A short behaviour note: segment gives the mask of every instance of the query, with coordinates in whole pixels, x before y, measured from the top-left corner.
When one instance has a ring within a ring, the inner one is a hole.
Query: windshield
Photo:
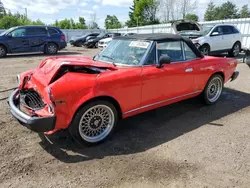
[[[12,27],[14,28],[11,28],[1,33],[0,32],[0,36],[2,36],[10,32],[16,28],[17,27]]]
[[[94,60],[104,61],[105,62],[117,64],[126,65],[139,65],[142,59],[150,45],[150,41],[145,41],[131,40],[133,39],[127,40],[122,40],[116,39],[111,41],[107,47],[94,58]]]
[[[211,30],[213,27],[214,26],[203,26],[203,35],[207,35]]]

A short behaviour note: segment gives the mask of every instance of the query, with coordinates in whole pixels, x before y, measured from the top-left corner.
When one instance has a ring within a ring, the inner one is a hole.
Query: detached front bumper
[[[238,79],[237,78],[239,74],[239,73],[240,72],[236,71],[232,74],[231,79],[231,81],[236,80],[234,79]]]
[[[18,106],[20,102],[18,94],[19,94],[19,92],[17,88],[10,96],[8,100],[8,103],[10,107],[10,111],[14,117],[18,120],[20,124],[24,126],[33,131],[38,132],[47,132],[55,129],[56,117],[56,116],[43,117],[31,116],[28,115],[21,111]]]

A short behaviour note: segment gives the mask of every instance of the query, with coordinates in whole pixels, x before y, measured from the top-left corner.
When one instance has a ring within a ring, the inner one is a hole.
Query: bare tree
[[[196,7],[197,1],[195,0],[181,0],[180,3],[180,7],[183,20],[184,19],[186,14],[189,13],[191,13],[194,9],[195,11]]]
[[[195,11],[196,5],[196,0],[162,0],[160,1],[161,5],[160,8],[161,6],[164,21],[166,22],[170,20],[174,20],[182,18],[183,20],[187,13],[192,13],[194,9]]]
[[[89,28],[92,29],[98,29],[99,27],[98,28],[96,13],[95,12],[91,14],[90,15]]]
[[[160,3],[161,7],[163,10],[163,17],[165,22],[169,21],[170,20],[170,16],[172,11],[174,7],[175,1],[173,0],[162,0]]]

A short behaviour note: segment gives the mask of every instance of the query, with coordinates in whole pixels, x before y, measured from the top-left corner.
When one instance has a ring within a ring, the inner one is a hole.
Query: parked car
[[[235,57],[236,56],[240,53],[241,49],[242,41],[242,36],[238,29],[233,25],[225,24],[215,24],[217,25],[210,26],[206,26],[204,27],[202,36],[199,37],[195,39],[193,39],[193,42],[198,49],[205,55],[228,52],[228,53],[231,57]]]
[[[93,48],[93,47],[98,48],[98,42],[102,39],[110,37],[115,35],[119,35],[115,33],[100,33],[96,38],[87,40],[84,44],[84,46],[90,48],[90,47]]]
[[[70,40],[70,44],[74,46],[78,46],[79,47],[83,46],[86,41],[92,38],[96,38],[99,34],[100,33],[88,33],[80,37],[74,37]]]
[[[67,45],[66,41],[65,40],[65,36],[61,30],[59,28],[50,26],[17,26],[19,27],[14,27],[0,34],[0,57],[2,57],[6,56],[6,54],[11,53],[15,53],[38,52],[43,52],[50,55],[55,54],[60,50],[66,47]]]
[[[51,134],[61,129],[68,129],[72,136],[79,142],[90,144],[96,144],[106,139],[113,131],[119,119],[125,118],[150,110],[193,97],[200,95],[202,96],[206,104],[213,104],[217,102],[221,95],[224,85],[227,81],[236,79],[239,73],[235,70],[238,63],[236,59],[206,56],[203,56],[190,40],[179,35],[169,34],[158,34],[144,34],[118,37],[112,40],[108,46],[93,58],[80,56],[71,56],[51,57],[42,61],[38,68],[24,72],[18,76],[18,88],[9,96],[9,103],[12,115],[23,125],[37,132],[45,132],[45,134]]]
[[[122,35],[119,33],[113,33],[108,35],[110,36],[107,38],[106,38],[99,40],[98,45],[99,48],[103,48],[107,47],[108,44],[112,41],[113,37],[120,36]]]

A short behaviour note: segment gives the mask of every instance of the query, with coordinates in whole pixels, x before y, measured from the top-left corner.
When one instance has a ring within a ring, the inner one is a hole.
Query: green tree
[[[33,21],[32,20],[32,25],[45,25],[42,21],[38,19],[39,20]]]
[[[6,14],[4,6],[2,2],[1,1],[1,0],[0,1],[0,18],[4,16],[2,15],[5,15]]]
[[[136,1],[134,12],[134,17],[139,20],[142,25],[157,24],[159,24],[160,23],[158,17],[157,19],[156,14],[158,9],[159,3],[157,0],[138,0],[140,1]]]
[[[240,17],[242,18],[246,18],[250,17],[250,12],[248,8],[248,5],[247,4],[243,6],[242,7],[240,11]]]
[[[4,29],[8,29],[12,27],[21,25],[20,20],[16,17],[12,15],[6,15],[0,19],[0,28]]]
[[[208,4],[204,17],[205,22],[206,21],[210,21],[215,20],[215,16],[217,16],[215,14],[216,10],[216,6],[215,5],[211,0]]]
[[[134,0],[133,3],[133,4],[130,8],[129,16],[129,20],[125,24],[129,27],[133,27],[138,25],[140,26],[154,24],[159,24],[160,22],[158,18],[156,16],[159,4],[159,1],[157,0]]]
[[[134,16],[134,12],[136,1],[137,1],[139,0],[133,0],[133,4],[130,8],[129,6],[130,9],[129,14],[129,20],[126,21],[125,25],[129,27],[136,27],[137,25],[137,18],[136,20]]]
[[[228,1],[224,3],[219,7],[219,12],[216,12],[218,16],[217,19],[225,19],[232,18],[230,19],[234,18],[238,18],[239,17],[238,12],[237,6],[231,2],[229,1]]]
[[[196,21],[197,23],[198,19],[198,16],[195,14],[186,14],[185,17],[185,19],[193,21]]]
[[[84,17],[79,17],[79,23],[76,24],[77,29],[87,29],[87,25],[86,25]]]
[[[205,13],[204,20],[208,21],[215,20],[228,19],[239,18],[238,10],[236,5],[229,1],[226,2],[221,5],[216,7],[212,2],[209,3]]]
[[[106,19],[105,20],[105,28],[108,29],[112,29],[121,28],[121,24],[116,16],[114,14],[113,16],[107,15]]]

